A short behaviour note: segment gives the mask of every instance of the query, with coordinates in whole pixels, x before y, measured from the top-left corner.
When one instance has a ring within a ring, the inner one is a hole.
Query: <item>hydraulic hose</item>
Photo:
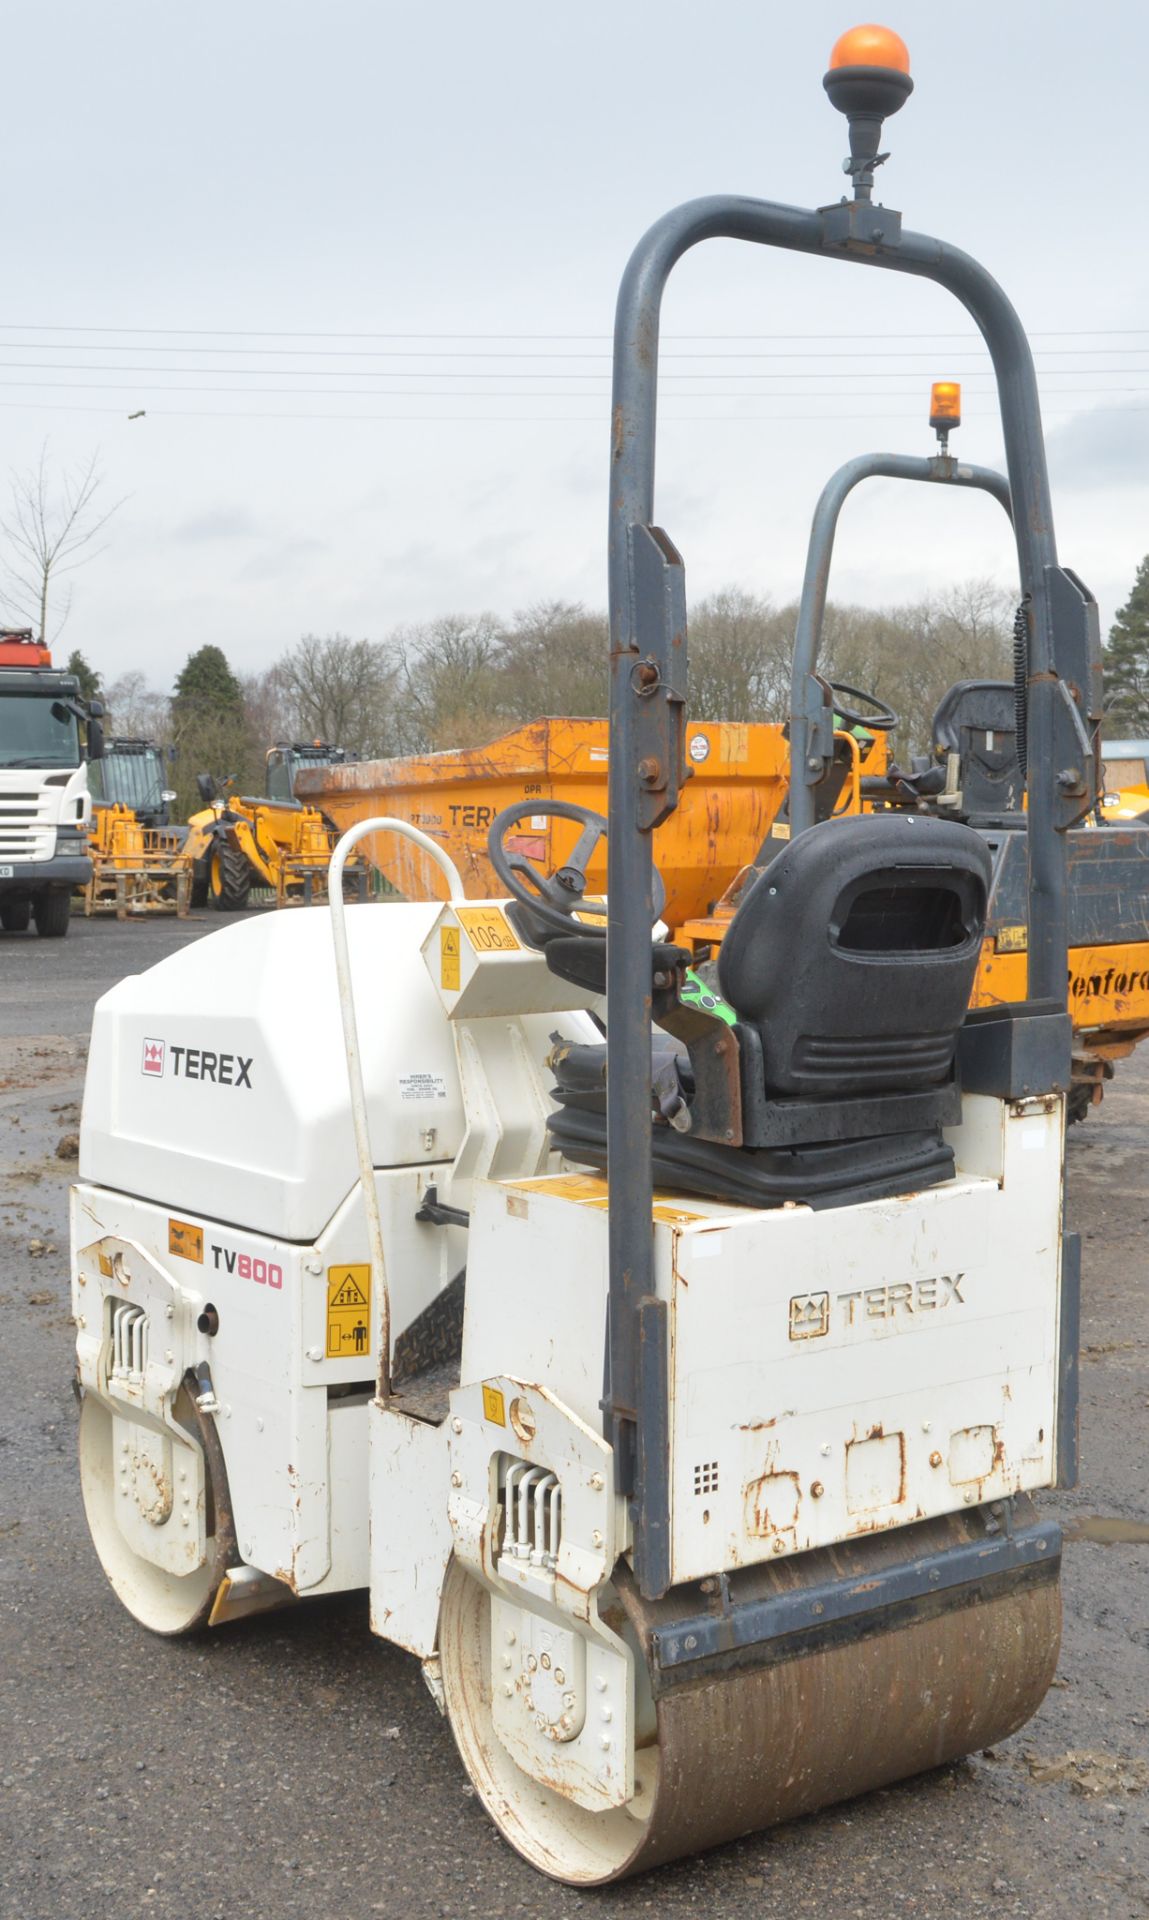
[[[1027,740],[1029,659],[1028,638],[1028,611],[1031,597],[1027,594],[1019,604],[1014,619],[1012,646],[1014,685],[1016,745],[1023,782],[1027,775]]]

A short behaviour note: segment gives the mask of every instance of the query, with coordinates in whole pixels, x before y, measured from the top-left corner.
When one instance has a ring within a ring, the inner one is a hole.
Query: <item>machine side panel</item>
[[[343,1590],[366,1585],[366,1402],[347,1389],[373,1387],[377,1361],[377,1305],[367,1280],[367,1240],[358,1190],[351,1194],[315,1243],[295,1245],[233,1230],[195,1213],[170,1210],[84,1184],[73,1190],[74,1308],[86,1318],[79,1350],[92,1353],[84,1388],[106,1394],[99,1371],[102,1308],[88,1299],[101,1269],[82,1253],[112,1235],[139,1244],[169,1280],[178,1311],[163,1329],[174,1379],[206,1360],[220,1405],[218,1421],[240,1552],[246,1564],[279,1578],[298,1592]],[[395,1337],[400,1334],[451,1280],[458,1257],[458,1231],[421,1225],[414,1220],[424,1187],[445,1169],[401,1169],[376,1176],[388,1247]],[[365,1291],[366,1306],[344,1306],[340,1289],[347,1274]],[[208,1303],[216,1309],[219,1329],[210,1338],[197,1330],[196,1318]],[[130,1278],[122,1295],[132,1298]]]
[[[506,1373],[520,1380],[542,1383],[592,1429],[600,1429],[607,1278],[606,1217],[603,1182],[574,1175],[566,1180],[475,1184],[468,1251],[467,1298],[461,1376],[464,1385]]]
[[[1051,1484],[1056,1441],[1061,1103],[1020,1102],[1006,1123],[1003,1178],[965,1178],[914,1196],[814,1214],[800,1208],[746,1218],[745,1224],[660,1231],[658,1265],[673,1272],[674,1332],[671,1393],[673,1582],[767,1560]]]
[[[219,1404],[217,1422],[226,1468],[238,1546],[244,1562],[278,1578],[298,1592],[323,1578],[329,1567],[327,1484],[326,1398],[299,1392],[299,1349],[305,1290],[315,1282],[304,1271],[305,1249],[222,1228],[210,1220],[173,1214],[121,1195],[83,1185],[73,1190],[74,1297],[81,1301],[93,1282],[82,1283],[86,1265],[98,1272],[99,1244],[111,1235],[135,1240],[171,1279],[172,1291],[186,1309],[163,1327],[177,1376],[206,1360]],[[218,1311],[219,1333],[211,1339],[196,1330],[197,1317],[208,1303]],[[171,1252],[172,1231],[188,1253]],[[132,1300],[134,1283],[129,1273],[123,1295]],[[96,1261],[88,1263],[82,1250],[95,1245]],[[99,1390],[95,1374],[84,1389]]]

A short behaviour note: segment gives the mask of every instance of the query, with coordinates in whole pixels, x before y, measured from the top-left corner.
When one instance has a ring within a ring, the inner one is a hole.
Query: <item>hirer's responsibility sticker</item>
[[[400,1100],[406,1102],[423,1102],[445,1101],[447,1097],[447,1085],[444,1075],[427,1072],[411,1072],[398,1077],[398,1091]]]
[[[346,1358],[369,1354],[370,1348],[371,1269],[369,1263],[356,1263],[328,1267],[327,1355],[332,1358]]]

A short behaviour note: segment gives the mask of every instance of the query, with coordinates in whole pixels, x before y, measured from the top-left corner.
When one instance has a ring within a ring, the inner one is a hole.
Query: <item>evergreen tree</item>
[[[196,786],[196,775],[208,772],[219,782],[231,778],[242,793],[262,791],[263,773],[261,757],[249,723],[241,685],[220,647],[207,643],[191,654],[177,677],[171,703],[172,730],[176,753],[177,816],[192,813],[202,805]]]
[[[1106,713],[1106,732],[1112,737],[1144,737],[1149,734],[1149,558],[1148,554],[1140,563],[1128,601],[1118,612],[1110,632],[1104,658]]]
[[[173,712],[186,720],[194,714],[243,714],[243,689],[219,646],[208,643],[190,655],[176,680],[173,697]]]
[[[65,671],[76,678],[79,684],[80,698],[86,702],[102,698],[102,689],[100,676],[97,670],[93,669],[79,649],[74,649],[69,656],[66,665]]]

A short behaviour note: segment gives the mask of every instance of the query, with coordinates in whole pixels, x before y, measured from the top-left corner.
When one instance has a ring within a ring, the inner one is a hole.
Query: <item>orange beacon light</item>
[[[942,435],[961,426],[961,385],[956,382],[943,381],[933,383],[931,387],[929,424],[935,430]]]

